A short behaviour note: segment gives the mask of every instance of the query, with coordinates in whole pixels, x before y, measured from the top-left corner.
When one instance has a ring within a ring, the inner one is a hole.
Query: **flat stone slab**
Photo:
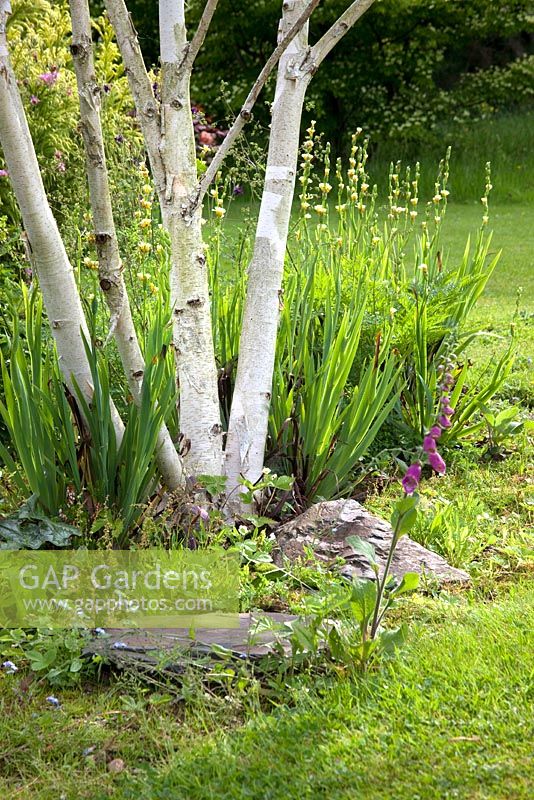
[[[106,629],[105,635],[96,636],[85,649],[84,655],[101,655],[117,666],[124,667],[135,665],[179,672],[196,660],[205,659],[206,663],[224,655],[243,660],[255,660],[270,655],[280,655],[280,645],[287,656],[290,652],[290,645],[282,640],[278,645],[275,630],[256,631],[257,625],[267,618],[276,627],[281,627],[284,623],[297,619],[293,615],[271,612],[239,613],[239,627],[195,629],[193,639],[189,628],[129,629]]]
[[[356,535],[374,545],[380,566],[383,571],[393,533],[392,527],[385,521],[369,512],[356,500],[346,499],[318,503],[274,531],[278,544],[273,554],[274,562],[281,567],[284,556],[291,562],[308,557],[306,551],[312,551],[317,560],[333,565],[337,558],[343,558],[346,563],[342,570],[343,574],[373,579],[374,576],[364,556],[356,553],[346,541],[347,537]],[[407,572],[415,572],[436,578],[440,583],[467,583],[470,579],[468,573],[453,567],[442,557],[417,543],[405,535],[399,540],[390,571],[399,579]]]

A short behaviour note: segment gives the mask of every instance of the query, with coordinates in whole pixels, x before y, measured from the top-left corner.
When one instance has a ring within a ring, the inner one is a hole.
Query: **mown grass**
[[[381,187],[386,185],[390,162],[400,159],[404,162],[421,161],[421,195],[432,197],[437,163],[444,156],[447,146],[451,146],[450,190],[456,201],[470,203],[480,196],[484,181],[485,163],[491,161],[491,167],[494,201],[500,203],[530,203],[534,201],[534,109],[529,112],[504,114],[476,122],[469,126],[462,126],[456,130],[444,129],[439,141],[425,147],[418,146],[416,151],[408,145],[396,142],[378,145],[370,161],[370,171],[373,181],[377,181]]]
[[[17,676],[5,676],[0,685],[0,789],[4,797],[41,800],[63,798],[135,798],[139,800],[201,800],[205,798],[354,798],[402,800],[444,800],[450,798],[485,800],[519,800],[531,797],[534,789],[531,758],[534,597],[534,583],[528,581],[501,589],[494,602],[485,603],[453,594],[409,600],[402,614],[412,620],[409,643],[377,673],[355,680],[340,674],[311,681],[303,676],[279,693],[286,698],[271,713],[259,712],[240,725],[246,690],[218,697],[200,697],[185,710],[182,700],[175,705],[162,696],[151,696],[130,680],[107,688],[61,691],[59,711],[46,707],[46,687],[24,685]],[[107,762],[122,758],[126,768],[118,775],[109,774]]]

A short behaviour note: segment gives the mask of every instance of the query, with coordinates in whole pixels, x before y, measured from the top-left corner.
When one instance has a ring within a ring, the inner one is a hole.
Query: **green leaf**
[[[409,572],[404,574],[400,583],[397,587],[390,592],[391,597],[395,596],[416,590],[420,581],[420,577],[418,573],[413,572]]]
[[[408,634],[408,627],[403,623],[399,628],[390,630],[383,630],[379,635],[378,639],[381,651],[385,653],[391,653],[405,642]]]
[[[7,518],[0,519],[0,550],[38,549],[46,545],[52,545],[56,547],[69,547],[72,536],[80,536],[80,531],[76,528],[61,522],[53,521],[42,514],[36,506],[35,499],[30,497],[30,501],[19,509],[17,514]]]
[[[377,596],[377,586],[375,581],[363,579],[354,579],[350,601],[350,608],[355,619],[364,627],[373,614],[375,608]]]
[[[376,575],[378,572],[379,566],[376,557],[376,552],[374,546],[369,542],[356,535],[347,537],[346,541],[356,553],[363,555],[368,561]]]

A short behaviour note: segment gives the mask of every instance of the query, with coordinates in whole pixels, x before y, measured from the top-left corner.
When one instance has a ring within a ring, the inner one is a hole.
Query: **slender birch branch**
[[[283,37],[265,64],[249,93],[241,109],[224,140],[220,146],[199,184],[198,191],[193,199],[187,212],[189,216],[195,208],[201,203],[209,187],[221,166],[247,122],[252,118],[252,110],[267,80],[282,56],[296,36],[307,22],[321,0],[310,0],[309,4],[293,25]]]
[[[140,124],[145,141],[156,189],[160,192],[165,192],[165,171],[162,160],[160,150],[161,133],[159,104],[154,95],[152,85],[145,66],[135,30],[124,0],[105,0],[105,6],[115,33],[124,64],[130,88],[135,104]]]
[[[86,155],[86,165],[90,198],[99,262],[99,282],[109,308],[111,317],[110,336],[114,336],[135,405],[140,405],[144,370],[144,361],[137,337],[127,293],[122,274],[122,266],[113,215],[100,114],[100,96],[101,90],[96,81],[94,67],[90,16],[88,0],[70,0],[70,7],[72,26],[72,43],[71,48],[77,81],[80,109],[81,129]],[[157,456],[159,469],[165,483],[171,490],[184,484],[185,478],[182,463],[164,422],[158,434]]]
[[[218,4],[219,0],[207,0],[206,4],[196,31],[191,41],[187,47],[181,63],[180,68],[186,71],[191,71],[195,60],[203,44],[210,25]]]
[[[373,4],[374,0],[355,0],[337,20],[331,27],[311,49],[310,59],[313,63],[316,70],[325,58],[341,39],[353,26],[356,22],[369,8]]]

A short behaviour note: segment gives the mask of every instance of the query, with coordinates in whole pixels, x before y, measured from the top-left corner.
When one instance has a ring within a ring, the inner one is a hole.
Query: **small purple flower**
[[[128,645],[125,643],[121,641],[117,641],[113,643],[112,648],[112,649],[119,650],[124,650],[128,649]]]
[[[0,169],[0,177],[8,177],[9,175],[8,171],[4,169]]]
[[[12,661],[8,660],[4,662],[3,661],[2,667],[8,675],[9,674],[13,674],[18,671],[18,668]]]
[[[57,68],[53,68],[48,72],[43,73],[38,76],[40,80],[48,86],[54,85],[58,78],[58,72]]]
[[[203,508],[197,505],[191,505],[191,511],[203,521],[205,522],[209,521],[209,513]]]
[[[429,434],[432,438],[436,440],[440,437],[442,433],[442,429],[439,425],[435,425],[431,427]]]
[[[424,452],[428,453],[435,452],[437,448],[436,446],[436,442],[435,438],[431,435],[424,436],[423,447]]]
[[[449,417],[453,415],[455,410],[454,408],[447,404],[448,405],[443,406],[442,408],[442,412],[445,416]]]
[[[46,696],[46,701],[50,704],[55,708],[60,708],[60,701],[54,696],[48,696],[47,698]]]
[[[436,451],[428,453],[428,459],[429,463],[434,470],[439,474],[445,474],[446,470],[446,465],[443,459],[440,454]]]
[[[234,196],[238,196],[243,195],[244,191],[243,187],[241,185],[237,184],[233,187],[232,193]]]
[[[66,166],[64,162],[63,161],[59,161],[57,165],[57,170],[62,173],[64,173],[66,170]]]
[[[124,141],[124,136],[121,134],[119,134],[114,137],[115,142],[119,143],[123,143]]]
[[[440,403],[442,406],[447,405],[448,405],[450,401],[450,397],[448,394],[444,393],[440,398]]]
[[[412,495],[417,488],[419,484],[421,476],[421,466],[419,462],[416,462],[409,467],[402,480],[402,485],[404,490],[407,495]]]
[[[442,429],[446,429],[451,427],[452,424],[447,416],[443,415],[442,415],[438,418],[438,422]]]
[[[40,99],[37,96],[33,95],[32,95],[30,99],[30,101],[31,105],[35,105],[34,106],[40,103]]]

